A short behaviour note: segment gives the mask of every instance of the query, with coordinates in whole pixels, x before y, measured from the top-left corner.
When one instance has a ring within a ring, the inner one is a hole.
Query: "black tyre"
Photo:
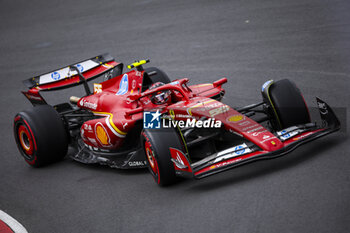
[[[300,91],[295,84],[291,81],[287,79],[283,79],[272,83],[263,94],[265,102],[267,102],[270,107],[270,112],[274,119],[274,125],[277,130],[280,130],[292,126],[300,124],[305,124],[311,122],[308,108],[302,95]]]
[[[142,92],[146,91],[151,85],[157,82],[161,82],[165,84],[169,83],[171,82],[169,78],[166,73],[159,69],[155,67],[148,67],[150,68],[146,68],[144,74],[142,86]]]
[[[165,72],[155,67],[150,67],[145,69],[146,72],[149,76],[153,83],[160,82],[164,83],[165,84],[170,83],[171,81]]]
[[[52,106],[46,105],[41,105],[21,112],[16,115],[14,121],[14,135],[19,150],[27,163],[34,167],[39,167],[63,159],[67,152],[68,148],[68,135],[63,122],[58,113]]]
[[[150,172],[155,180],[159,185],[164,186],[172,184],[176,182],[177,178],[175,174],[175,169],[174,164],[171,160],[170,147],[178,149],[183,151],[183,145],[179,136],[175,129],[143,129],[141,137],[141,141],[144,151]]]

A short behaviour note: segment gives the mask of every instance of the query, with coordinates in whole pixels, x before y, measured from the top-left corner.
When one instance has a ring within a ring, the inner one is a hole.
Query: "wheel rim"
[[[28,130],[24,125],[20,125],[18,128],[18,138],[22,149],[24,153],[30,157],[32,157],[33,153],[34,145],[33,146],[33,141]]]
[[[154,156],[154,153],[152,149],[151,144],[147,141],[145,141],[145,149],[146,155],[148,162],[149,166],[151,169],[152,173],[154,176],[158,176],[158,167],[157,162]]]

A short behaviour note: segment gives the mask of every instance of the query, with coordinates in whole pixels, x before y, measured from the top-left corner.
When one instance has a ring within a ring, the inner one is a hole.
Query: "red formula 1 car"
[[[144,69],[143,65],[149,60],[138,61],[129,66],[130,72],[123,73],[123,63],[117,63],[108,53],[23,81],[30,90],[22,92],[34,106],[17,114],[14,120],[14,134],[18,147],[26,162],[35,167],[42,166],[62,159],[70,148],[69,154],[72,159],[84,163],[98,163],[121,169],[148,167],[156,182],[161,185],[171,184],[179,177],[202,178],[255,160],[273,158],[286,154],[302,144],[336,131],[340,129],[340,123],[333,111],[325,102],[317,98],[317,102],[322,121],[321,126],[311,122],[309,112],[303,97],[294,83],[286,79],[275,82],[269,79],[262,87],[262,101],[245,107],[233,108],[219,102],[225,93],[222,85],[227,82],[226,77],[211,83],[188,86],[188,78],[171,81],[163,71],[153,67]],[[87,95],[81,98],[72,96],[69,102],[51,106],[45,101],[40,92],[67,88],[80,84],[84,86]],[[105,78],[103,82],[95,83],[91,93],[88,82],[99,77]]]

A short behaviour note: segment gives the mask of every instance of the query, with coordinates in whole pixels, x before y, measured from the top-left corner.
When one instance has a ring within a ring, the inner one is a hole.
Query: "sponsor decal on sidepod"
[[[81,100],[80,103],[81,106],[89,108],[95,110],[97,109],[97,103],[93,103],[85,100]]]

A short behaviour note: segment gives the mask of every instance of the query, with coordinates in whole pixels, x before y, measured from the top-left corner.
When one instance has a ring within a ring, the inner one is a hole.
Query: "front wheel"
[[[145,155],[149,170],[157,184],[164,186],[172,184],[176,182],[177,178],[175,174],[175,169],[174,164],[171,160],[170,147],[184,151],[182,142],[178,134],[175,129],[144,129],[142,132],[141,142],[143,146]]]
[[[262,93],[264,101],[269,107],[269,113],[272,118],[272,124],[275,129],[279,130],[300,124],[305,124],[311,122],[308,108],[302,95],[300,91],[295,84],[295,83],[287,79],[284,79],[274,82],[271,80],[267,82],[263,85]]]

